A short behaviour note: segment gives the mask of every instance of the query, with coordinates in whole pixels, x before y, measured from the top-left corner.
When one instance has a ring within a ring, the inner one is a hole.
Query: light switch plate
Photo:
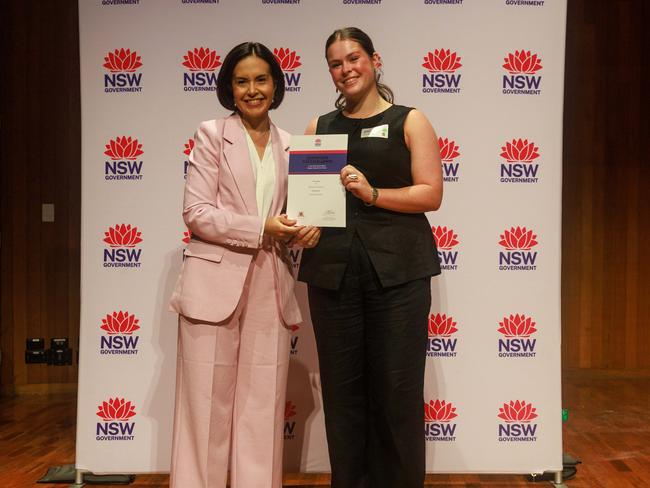
[[[53,203],[45,203],[43,204],[42,205],[42,222],[54,222],[55,220],[55,207]]]

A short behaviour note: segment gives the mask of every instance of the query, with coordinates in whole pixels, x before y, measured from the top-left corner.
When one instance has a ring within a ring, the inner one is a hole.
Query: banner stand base
[[[559,471],[555,472],[555,480],[550,483],[557,488],[568,488],[566,487],[568,486],[563,483],[563,471]]]
[[[76,471],[75,469],[75,479],[74,484],[68,486],[70,487],[67,488],[81,488],[85,486],[83,482],[83,472],[85,471],[77,469]]]
[[[132,474],[116,474],[98,475],[86,470],[76,469],[74,464],[54,466],[48,468],[47,473],[36,483],[72,483],[68,488],[80,488],[89,485],[127,485],[135,481],[136,476]]]
[[[558,488],[568,488],[564,481],[569,480],[575,477],[577,473],[577,465],[582,463],[580,460],[564,452],[562,456],[563,460],[563,469],[560,471],[546,471],[541,474],[533,474],[525,476],[527,481],[535,483],[544,482],[548,481],[554,486]]]

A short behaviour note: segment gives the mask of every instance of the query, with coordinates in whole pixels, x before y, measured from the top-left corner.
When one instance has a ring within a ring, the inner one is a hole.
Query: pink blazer
[[[238,304],[253,256],[260,247],[260,235],[262,220],[257,211],[254,177],[242,121],[238,115],[234,114],[226,118],[201,122],[195,137],[195,145],[190,156],[183,205],[183,218],[193,237],[184,252],[185,260],[171,299],[170,308],[180,314],[200,321],[221,322],[230,316]],[[291,262],[286,246],[274,240],[272,250],[276,287],[268,293],[275,293],[281,315],[286,325],[294,325],[302,320],[295,296]],[[271,140],[276,169],[276,185],[269,215],[278,215],[283,211],[287,194],[289,133],[271,124]]]

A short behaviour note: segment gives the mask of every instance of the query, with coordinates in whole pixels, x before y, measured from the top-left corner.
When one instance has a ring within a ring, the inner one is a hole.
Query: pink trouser
[[[222,488],[226,486],[228,467],[231,473],[230,488],[282,488],[282,460],[285,395],[289,358],[290,331],[283,326],[279,315],[270,253],[261,249],[252,262],[240,301],[232,316],[220,323],[204,323],[180,316],[179,331],[176,394],[170,488]]]

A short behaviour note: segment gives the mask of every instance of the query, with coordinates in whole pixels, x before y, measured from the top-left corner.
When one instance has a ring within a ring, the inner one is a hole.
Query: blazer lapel
[[[271,135],[273,147],[273,153],[276,171],[276,183],[271,208],[272,215],[277,215],[285,210],[287,193],[288,165],[289,137],[283,137],[275,124],[271,123]]]
[[[225,120],[223,139],[225,140],[223,153],[227,164],[229,168],[246,209],[249,215],[258,215],[255,187],[255,178],[251,164],[248,146],[244,132],[244,127],[238,115],[234,114]]]

